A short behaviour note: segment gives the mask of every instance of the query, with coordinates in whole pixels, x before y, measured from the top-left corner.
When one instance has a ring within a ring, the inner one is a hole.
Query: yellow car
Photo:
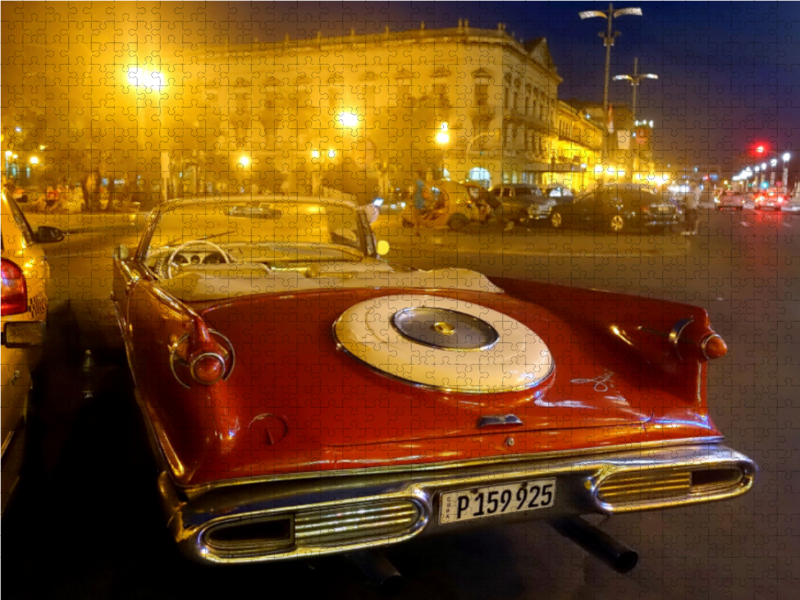
[[[430,188],[433,195],[433,200],[429,202],[425,212],[421,216],[421,226],[426,228],[445,229],[458,232],[465,230],[472,222],[483,223],[488,219],[491,212],[488,206],[470,191],[470,187],[453,181],[438,181],[431,183],[426,183]],[[402,223],[404,227],[413,227],[414,221],[414,202],[412,197],[402,215]]]
[[[0,396],[2,409],[2,485],[0,497],[0,510],[4,513],[19,478],[25,444],[29,396],[32,378],[31,374],[39,358],[44,335],[48,304],[46,290],[50,272],[41,243],[58,241],[65,236],[59,229],[51,227],[41,227],[34,232],[16,202],[2,193],[2,307],[0,311],[2,324],[2,375]]]

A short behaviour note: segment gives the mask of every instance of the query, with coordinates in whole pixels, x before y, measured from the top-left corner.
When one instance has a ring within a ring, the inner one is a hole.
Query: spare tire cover
[[[334,323],[334,335],[340,347],[362,362],[381,373],[408,383],[441,390],[468,393],[494,393],[524,390],[540,384],[552,373],[554,366],[551,354],[543,340],[527,326],[504,314],[477,304],[449,298],[413,294],[385,296],[359,303],[346,310]]]

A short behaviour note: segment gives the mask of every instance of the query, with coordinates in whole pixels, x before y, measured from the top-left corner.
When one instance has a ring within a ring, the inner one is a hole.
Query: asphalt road
[[[405,577],[398,598],[563,598],[567,599],[674,598],[795,598],[800,585],[800,509],[798,503],[800,424],[800,215],[745,213],[706,213],[698,236],[577,237],[539,230],[441,235],[430,231],[419,240],[383,219],[376,230],[394,246],[388,259],[420,268],[456,265],[478,269],[486,274],[605,289],[693,303],[708,309],[714,326],[729,344],[729,355],[711,364],[709,398],[713,418],[732,446],[757,460],[761,470],[754,489],[746,496],[728,502],[610,518],[601,526],[640,552],[640,565],[628,576],[615,573],[539,522],[406,543],[385,552]],[[8,598],[172,598],[193,595],[226,596],[257,591],[324,598],[380,597],[344,559],[335,558],[261,566],[210,568],[188,563],[174,551],[163,526],[156,501],[154,473],[133,402],[131,383],[121,353],[94,351],[94,367],[84,372],[82,350],[96,341],[85,327],[96,316],[86,307],[99,306],[107,299],[110,249],[114,243],[135,241],[136,231],[75,234],[52,253],[59,293],[70,300],[72,312],[58,321],[47,365],[47,382],[39,391],[34,444],[26,479],[12,507],[3,518],[3,595]]]

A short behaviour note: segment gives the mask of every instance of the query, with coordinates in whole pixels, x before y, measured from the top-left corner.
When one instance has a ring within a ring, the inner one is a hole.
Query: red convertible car
[[[728,350],[702,309],[688,305],[522,280],[492,279],[464,269],[406,270],[382,260],[364,212],[348,202],[307,197],[235,197],[172,201],[155,210],[137,249],[116,248],[113,299],[141,407],[160,466],[159,488],[167,524],[184,554],[211,564],[268,561],[373,548],[462,528],[543,519],[622,572],[634,567],[636,554],[584,520],[580,515],[625,513],[727,499],[743,494],[754,484],[755,464],[727,446],[710,418],[706,391],[707,363]]]

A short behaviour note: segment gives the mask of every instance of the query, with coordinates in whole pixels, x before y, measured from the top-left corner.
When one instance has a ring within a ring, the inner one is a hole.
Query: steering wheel
[[[174,249],[167,260],[166,265],[166,274],[168,279],[172,279],[172,268],[175,257],[188,246],[200,244],[210,246],[224,258],[226,264],[230,264],[230,258],[226,252],[219,246],[207,240],[197,239],[199,240],[191,240],[182,244]]]

